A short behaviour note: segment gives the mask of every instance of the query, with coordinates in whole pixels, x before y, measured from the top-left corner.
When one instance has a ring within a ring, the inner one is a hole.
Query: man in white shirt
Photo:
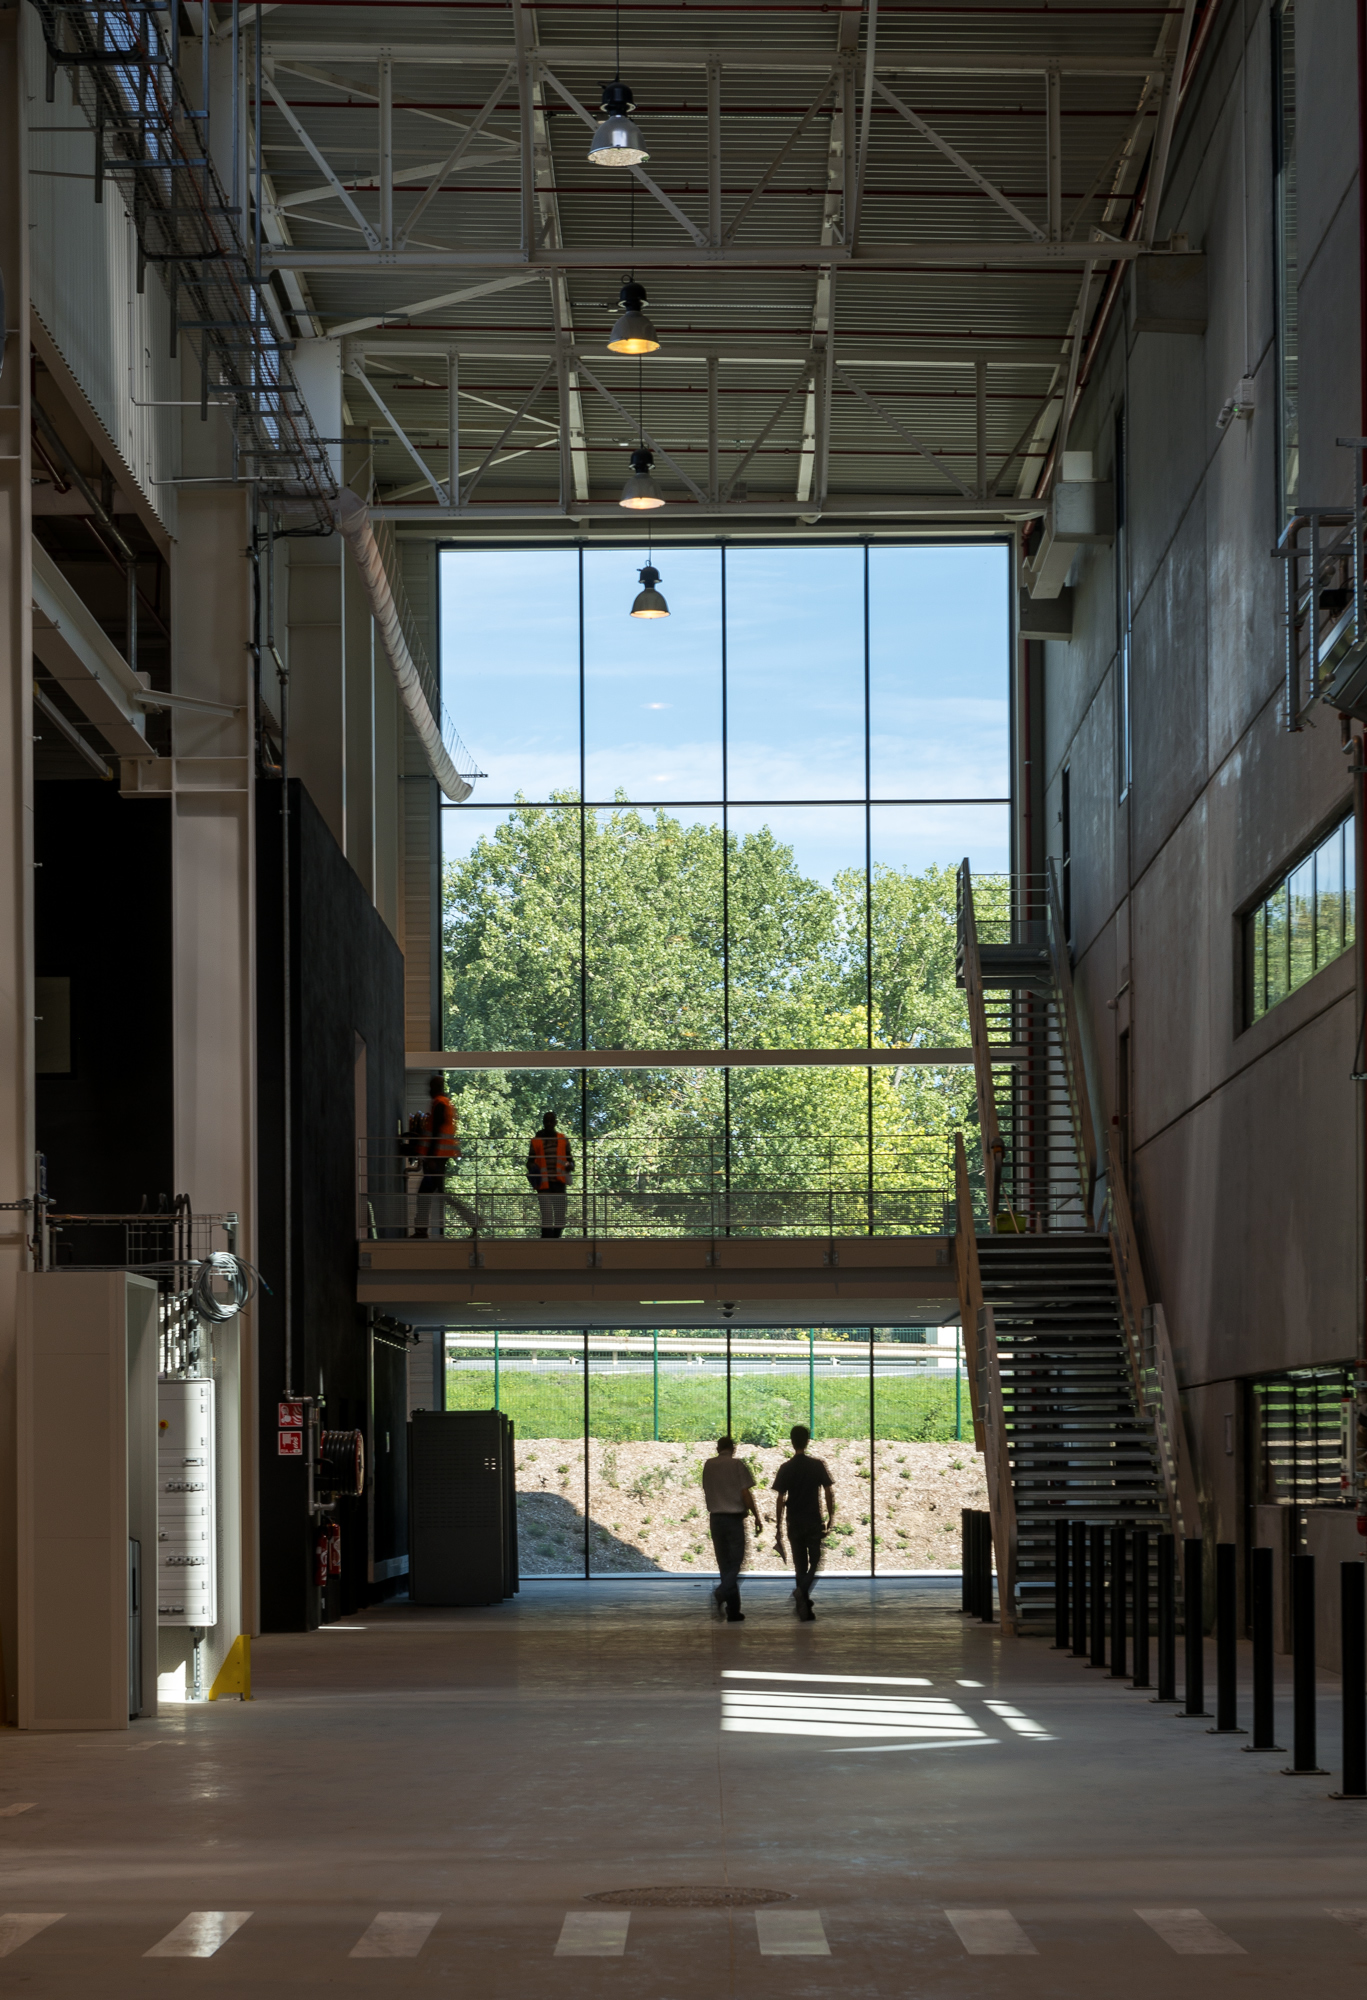
[[[746,1556],[745,1516],[751,1513],[759,1529],[764,1525],[754,1497],[753,1475],[747,1462],[736,1457],[734,1440],[726,1435],[717,1441],[717,1454],[706,1461],[702,1473],[704,1495],[709,1514],[710,1531],[721,1578],[711,1597],[714,1616],[727,1622],[743,1622],[744,1615],[740,1609],[739,1575]]]

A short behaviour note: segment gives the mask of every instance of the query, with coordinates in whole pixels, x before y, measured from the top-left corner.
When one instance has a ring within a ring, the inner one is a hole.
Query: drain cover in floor
[[[650,1908],[748,1909],[793,1900],[789,1893],[776,1890],[738,1887],[675,1887],[648,1887],[600,1892],[584,1897],[587,1902],[619,1908]]]

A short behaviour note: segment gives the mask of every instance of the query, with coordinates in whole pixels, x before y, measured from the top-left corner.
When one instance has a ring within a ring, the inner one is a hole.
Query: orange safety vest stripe
[[[439,1097],[433,1100],[431,1111],[426,1122],[430,1136],[427,1148],[428,1156],[447,1159],[458,1157],[459,1150],[456,1133],[456,1114],[449,1098]]]
[[[563,1134],[558,1132],[547,1135],[540,1133],[533,1136],[530,1149],[537,1176],[542,1186],[546,1186],[551,1178],[566,1179],[568,1170],[569,1143]],[[547,1140],[554,1146],[554,1159],[548,1162],[547,1155]]]

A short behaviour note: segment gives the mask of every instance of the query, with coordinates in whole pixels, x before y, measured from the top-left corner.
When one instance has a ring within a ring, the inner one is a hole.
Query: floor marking
[[[380,1912],[348,1955],[353,1958],[416,1957],[439,1919],[441,1912]]]
[[[46,1928],[62,1919],[64,1913],[7,1913],[0,1914],[0,1957],[10,1954]]]
[[[957,1680],[956,1685],[963,1687],[974,1688],[978,1688],[984,1685],[981,1681],[975,1680]]]
[[[1134,1913],[1164,1940],[1174,1952],[1183,1955],[1244,1955],[1244,1948],[1196,1909],[1139,1909]]]
[[[946,1909],[944,1913],[970,1955],[1038,1955],[1036,1948],[1008,1910],[1001,1909]]]
[[[35,1802],[15,1803],[0,1808],[0,1817],[9,1817],[16,1816],[32,1809]]]
[[[622,1956],[625,1950],[631,1911],[570,1911],[565,1917],[554,1955],[559,1956]]]
[[[755,1912],[759,1949],[762,1955],[829,1956],[830,1950],[819,1911],[776,1909],[760,1909]]]
[[[1356,1931],[1367,1939],[1367,1907],[1359,1907],[1349,1908],[1327,1908],[1327,1914]]]
[[[252,1912],[211,1911],[192,1913],[145,1953],[147,1957],[185,1957],[202,1958],[212,1956],[251,1916]]]
[[[933,1683],[925,1677],[899,1677],[769,1672],[758,1670],[729,1670],[723,1670],[723,1678],[732,1678],[756,1680],[777,1680],[787,1682],[804,1682],[910,1686],[929,1686]]]

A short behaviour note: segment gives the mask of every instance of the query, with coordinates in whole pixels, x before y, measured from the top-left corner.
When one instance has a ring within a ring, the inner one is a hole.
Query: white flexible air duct
[[[392,668],[404,706],[425,750],[432,771],[446,797],[459,804],[469,798],[474,785],[457,770],[443,742],[439,721],[432,713],[416,666],[411,655],[365,504],[352,490],[343,487],[333,502],[336,524],[351,550],[364,584],[383,650]]]

